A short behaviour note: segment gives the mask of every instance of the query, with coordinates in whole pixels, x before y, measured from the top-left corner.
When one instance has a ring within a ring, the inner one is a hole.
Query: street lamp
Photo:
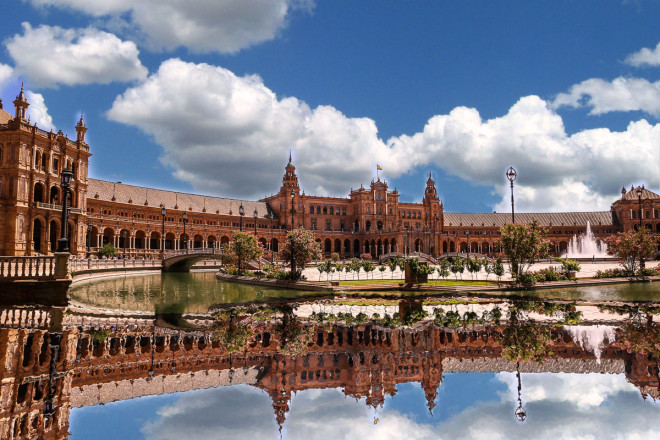
[[[638,203],[639,219],[639,229],[643,228],[642,227],[642,196],[643,190],[641,187],[637,187],[636,192],[638,196]]]
[[[469,235],[469,231],[466,231],[467,241],[467,256],[469,259],[470,252],[470,248]]]
[[[162,223],[161,244],[161,253],[164,253],[165,247],[165,217],[167,213],[166,208],[162,207],[161,211]]]
[[[255,238],[257,235],[257,226],[258,212],[255,206],[255,209],[253,213],[254,220]]]
[[[183,219],[183,247],[187,252],[188,246],[188,242],[186,234],[186,226],[188,219],[188,217],[187,212],[184,212],[182,217]]]
[[[293,235],[291,232],[290,237],[291,271],[292,278],[294,276],[295,266]],[[294,209],[295,191],[292,189],[290,194],[291,198],[291,204],[290,208],[291,212],[291,230],[293,233],[294,225]]]
[[[274,237],[273,222],[274,214],[271,212],[269,215],[270,220],[271,238],[270,244],[271,256],[271,267],[274,263],[274,254],[273,243]]]
[[[240,224],[240,232],[242,232],[243,222],[243,217],[245,213],[243,205],[242,206],[242,202],[240,206],[239,206]]]
[[[61,174],[61,187],[63,199],[62,208],[62,212],[61,237],[58,241],[58,252],[69,252],[68,223],[68,215],[69,213],[67,209],[68,195],[73,174],[69,169],[64,169]]]
[[[88,235],[87,252],[87,256],[86,256],[89,260],[90,256],[90,251],[92,236],[93,223],[89,223],[87,224],[88,230]]]
[[[404,236],[405,238],[404,253],[406,257],[408,254],[408,246],[409,248],[408,239],[408,226],[405,226]]]
[[[512,167],[511,167],[506,171],[506,176],[510,182],[511,191],[511,195],[512,217],[512,223],[515,223],[514,204],[513,182],[514,182],[517,176],[516,170]]]

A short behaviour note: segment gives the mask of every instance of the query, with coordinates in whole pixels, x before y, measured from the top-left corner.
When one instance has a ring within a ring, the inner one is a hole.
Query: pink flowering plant
[[[542,228],[535,219],[534,221],[528,224],[519,223],[506,225],[501,228],[501,237],[499,245],[509,261],[509,268],[512,276],[519,280],[523,279],[531,265],[543,258],[547,258],[550,247],[550,243],[546,238],[548,232],[546,228]]]
[[[320,245],[317,241],[316,243],[314,234],[310,231],[301,228],[290,231],[287,235],[287,239],[283,244],[283,248],[279,256],[286,261],[292,262],[291,271],[292,274],[300,270],[304,269],[307,264],[314,260],[320,259],[322,256]]]
[[[643,261],[652,257],[657,248],[658,236],[646,228],[642,228],[637,231],[621,232],[612,235],[606,239],[610,252],[620,260],[620,264],[627,276],[634,276]]]

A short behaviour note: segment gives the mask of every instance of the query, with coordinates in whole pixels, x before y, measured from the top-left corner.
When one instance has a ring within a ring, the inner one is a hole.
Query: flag
[[[383,168],[379,165],[377,163],[377,170],[383,170]]]

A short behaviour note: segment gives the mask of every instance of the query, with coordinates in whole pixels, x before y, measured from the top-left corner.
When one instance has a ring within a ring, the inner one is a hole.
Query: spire
[[[83,112],[81,112],[80,118],[75,128],[77,135],[77,141],[80,145],[81,144],[85,143],[85,135],[87,130],[86,125],[84,121],[83,114]]]
[[[292,162],[292,157],[290,151],[289,161],[285,168],[285,172],[281,189],[280,188],[280,193],[289,196],[293,189],[297,195],[300,189],[297,176],[295,171],[295,167]]]
[[[292,153],[290,148],[289,160],[288,162],[290,166],[292,163]]]
[[[23,84],[22,82],[20,92],[13,103],[14,103],[15,107],[15,115],[14,119],[25,121],[26,114],[28,109],[29,105],[25,96],[23,88]]]

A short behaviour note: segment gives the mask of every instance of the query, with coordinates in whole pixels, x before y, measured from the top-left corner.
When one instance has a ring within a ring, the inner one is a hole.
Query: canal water
[[[470,302],[349,300],[310,299],[292,306],[300,292],[218,282],[210,271],[190,273],[108,278],[74,285],[70,291],[70,305],[64,308],[18,305],[0,307],[0,370],[3,397],[0,409],[0,438],[139,439],[396,439],[657,438],[660,433],[659,375],[660,331],[655,304],[612,305],[611,301],[647,301],[658,297],[653,283],[536,292],[537,298],[477,305]],[[602,302],[602,306],[548,305],[547,298]]]

